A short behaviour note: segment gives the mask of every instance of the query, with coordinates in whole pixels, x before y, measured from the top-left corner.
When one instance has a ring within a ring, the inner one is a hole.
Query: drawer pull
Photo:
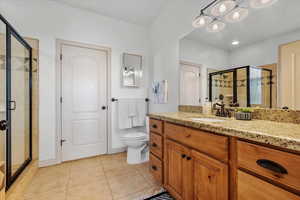
[[[158,125],[154,124],[153,123],[152,128],[156,129],[158,127],[156,126]]]
[[[152,143],[152,147],[157,147],[157,144],[156,143]]]
[[[259,159],[261,160],[257,160],[256,163],[260,166],[264,168],[272,171],[277,173],[284,174],[288,174],[287,170],[284,167],[277,163],[269,160],[263,159]]]
[[[152,168],[154,171],[157,171],[157,167],[153,165]]]
[[[186,158],[188,161],[192,159],[191,157],[188,157]]]
[[[184,158],[187,156],[184,154],[182,154],[181,157]]]

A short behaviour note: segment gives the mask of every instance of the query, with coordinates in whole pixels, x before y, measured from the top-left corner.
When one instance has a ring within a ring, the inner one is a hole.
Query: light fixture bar
[[[247,17],[249,13],[248,7],[241,6],[245,0],[213,0],[202,8],[200,10],[200,14],[194,18],[192,25],[196,28],[200,28],[207,27],[207,30],[211,32],[218,32],[224,29],[225,25],[226,27],[225,21],[230,22],[228,23],[233,23],[241,21]],[[266,7],[272,5],[279,0],[248,0],[250,3],[250,7],[255,8],[259,8]],[[211,13],[205,12],[208,8],[212,8]]]

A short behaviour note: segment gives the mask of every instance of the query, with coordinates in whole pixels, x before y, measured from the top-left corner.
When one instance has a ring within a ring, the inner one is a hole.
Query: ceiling
[[[226,23],[226,26],[224,30],[218,33],[210,33],[203,29],[196,29],[191,33],[184,38],[195,40],[221,48],[227,50],[232,50],[235,48],[251,44],[257,42],[265,40],[272,37],[290,32],[300,29],[300,14],[299,10],[300,6],[300,0],[288,0],[288,4],[286,0],[278,0],[277,3],[270,7],[255,10],[253,9],[250,10],[248,18],[243,21],[234,24]],[[234,39],[240,41],[240,46],[232,46],[231,43]]]
[[[73,7],[85,9],[96,13],[117,19],[145,26],[150,25],[154,21],[168,1],[169,0],[110,0],[51,0],[69,5]]]

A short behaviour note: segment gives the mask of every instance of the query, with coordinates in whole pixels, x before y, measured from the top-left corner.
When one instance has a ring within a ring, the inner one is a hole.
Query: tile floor
[[[68,162],[59,165],[38,169],[35,173],[32,179],[22,192],[22,194],[17,197],[10,194],[8,200],[139,200],[147,196],[157,193],[161,190],[161,186],[154,180],[149,170],[149,164],[147,163],[136,165],[128,165],[126,162],[126,154],[122,153],[121,154],[107,155]]]

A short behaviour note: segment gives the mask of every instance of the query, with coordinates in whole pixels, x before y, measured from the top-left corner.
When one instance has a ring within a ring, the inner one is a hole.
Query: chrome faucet
[[[219,102],[215,102],[213,105],[213,110],[216,110],[216,116],[223,117],[231,117],[230,109],[226,109],[225,107],[225,103],[223,101],[224,96],[221,94],[219,97],[219,98],[221,101]]]

